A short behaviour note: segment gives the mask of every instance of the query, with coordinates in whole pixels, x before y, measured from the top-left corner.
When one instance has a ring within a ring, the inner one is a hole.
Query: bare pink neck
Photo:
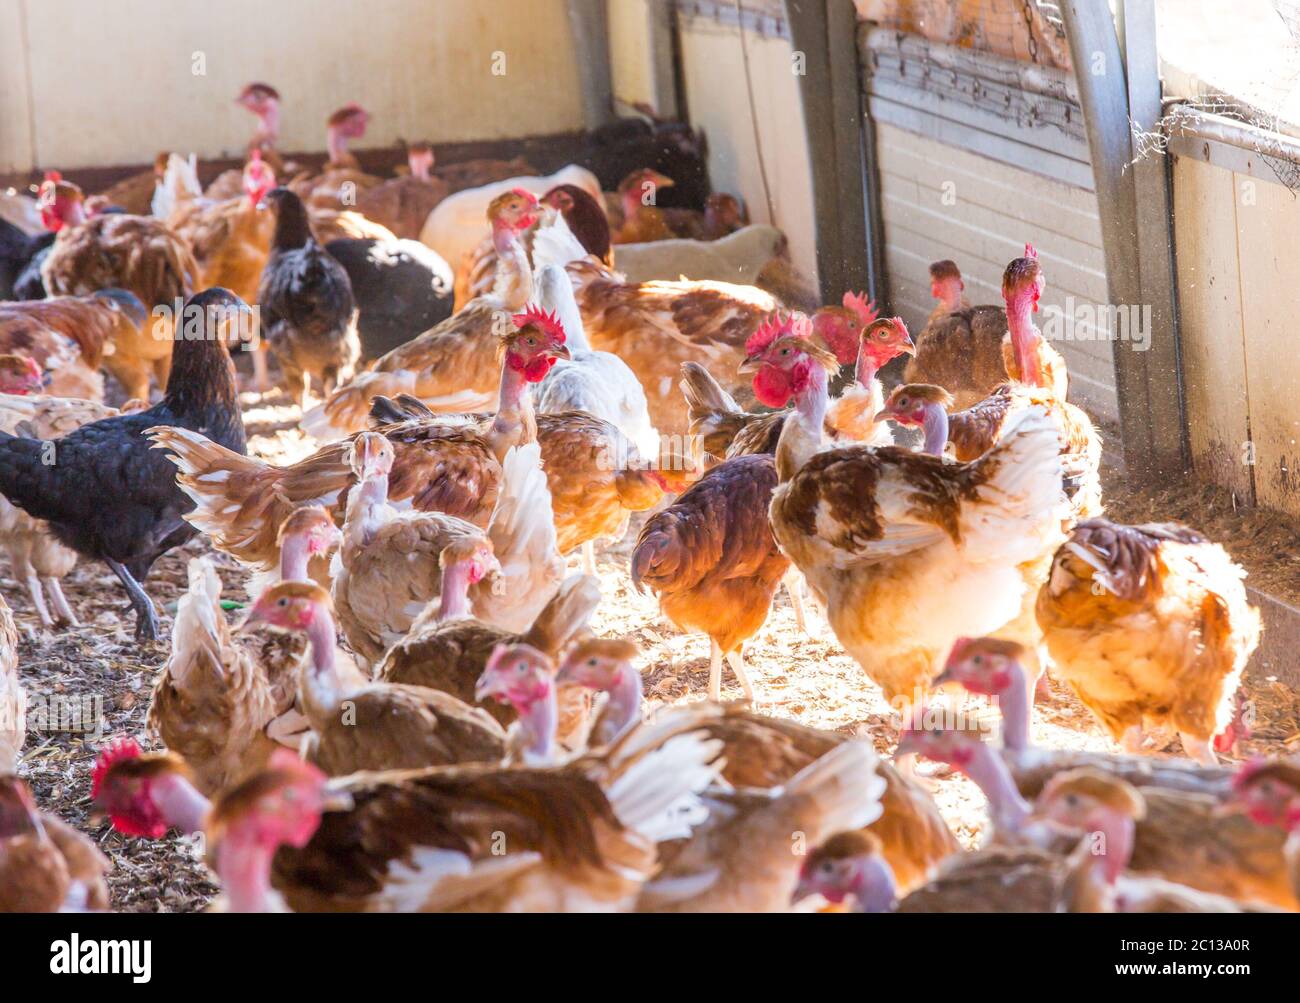
[[[532,700],[527,707],[519,711],[521,724],[527,741],[524,747],[524,753],[529,762],[540,763],[554,762],[556,755],[556,739],[558,728],[558,704],[555,686],[547,686],[546,692]]]
[[[955,311],[962,308],[962,288],[955,282],[941,284],[939,290],[940,294],[939,301],[944,308],[949,311]]]
[[[185,777],[172,774],[160,777],[154,781],[150,789],[153,802],[169,825],[187,834],[202,831],[204,819],[211,804]]]
[[[389,475],[385,473],[372,473],[361,482],[349,504],[346,520],[353,540],[363,545],[371,542],[378,531],[386,522]]]
[[[318,609],[312,621],[308,626],[305,632],[311,648],[313,669],[316,676],[333,681],[336,657],[336,640],[334,624],[331,616],[325,609]]]
[[[493,422],[492,432],[495,437],[505,437],[517,435],[523,426],[524,418],[525,397],[527,393],[527,382],[523,373],[512,366],[508,358],[503,362],[499,388],[498,410]]]
[[[644,204],[641,199],[641,193],[639,188],[632,188],[625,192],[622,197],[622,205],[625,218],[631,219],[639,215],[640,211]]]
[[[271,899],[270,868],[276,847],[241,834],[230,834],[219,845],[217,853],[217,870],[226,894],[230,911],[236,913],[263,913],[273,911]]]
[[[468,590],[470,583],[470,568],[468,562],[453,562],[443,569],[442,575],[439,614],[439,621],[469,616]]]
[[[935,402],[927,403],[924,409],[923,428],[924,434],[923,451],[931,455],[943,456],[948,439],[949,427],[948,417],[946,411],[942,405]]]
[[[410,171],[412,177],[425,182],[431,181],[431,158],[426,155],[413,155],[408,156],[408,164]]]
[[[308,539],[302,535],[294,534],[285,538],[281,548],[280,561],[280,576],[282,581],[301,581],[307,578],[308,568],[310,557]]]
[[[346,161],[349,157],[348,140],[337,126],[328,126],[327,131],[327,148],[331,162],[337,163]]]
[[[1020,382],[1036,386],[1044,386],[1039,348],[1042,338],[1032,322],[1033,300],[1027,296],[1009,298],[1006,303],[1008,324],[1014,356],[1020,372]]]
[[[253,145],[259,146],[273,147],[279,139],[280,127],[280,112],[278,103],[273,103],[258,115],[258,126],[254,134]]]
[[[640,721],[642,715],[643,687],[641,674],[630,662],[620,665],[617,677],[613,683],[607,690],[609,697],[606,708],[615,723],[616,735],[621,735],[627,728]]]

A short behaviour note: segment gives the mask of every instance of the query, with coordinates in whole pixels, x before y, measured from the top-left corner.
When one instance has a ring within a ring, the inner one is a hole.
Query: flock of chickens
[[[279,95],[255,83],[238,98],[259,120],[245,167],[199,190],[194,162],[168,155],[148,178],[92,198],[51,174],[35,208],[50,233],[9,240],[9,295],[41,297],[0,304],[0,539],[45,628],[77,623],[59,585],[80,556],[104,561],[128,592],[141,642],[159,637],[159,617],[145,587],[154,561],[198,534],[248,569],[249,613],[232,629],[212,561],[193,558],[147,718],[157,752],[120,736],[99,751],[91,795],[117,831],[139,840],[201,832],[227,908],[238,911],[777,911],[811,903],[864,911],[1227,911],[1300,908],[1300,764],[1284,760],[1218,765],[1246,724],[1238,686],[1261,629],[1238,568],[1221,547],[1181,524],[1121,526],[1103,518],[1100,439],[1087,414],[1067,400],[1067,366],[1032,323],[1046,275],[1032,246],[1005,268],[1002,306],[968,306],[956,264],[932,266],[935,310],[917,337],[856,293],[804,315],[761,287],[708,278],[632,281],[614,263],[657,241],[692,263],[751,230],[736,199],[716,195],[699,214],[658,208],[651,194],[672,180],[647,168],[607,195],[582,167],[542,179],[521,162],[471,162],[435,175],[429,146],[412,145],[407,175],[385,180],[362,173],[346,142],[364,133],[366,112],[349,104],[328,120],[329,164],[301,171],[275,153]],[[892,762],[864,740],[756,712],[743,652],[784,584],[802,627],[807,588],[845,650],[898,711],[901,724]],[[0,910],[108,909],[107,862],[92,840],[36,806],[18,770],[24,689],[13,616],[0,601]],[[646,714],[636,644],[589,629],[600,600],[593,544],[625,537],[633,513],[644,513],[627,572],[679,628],[711,639],[708,699]],[[244,350],[264,391],[272,357],[317,449],[282,467],[248,456],[234,359]],[[1082,754],[1033,747],[1032,704],[1050,678],[1072,690],[1127,754]],[[963,851],[914,767],[919,755],[966,774],[987,796],[991,832],[981,849]],[[995,699],[1003,720],[998,744],[951,710],[940,691],[949,686]],[[1176,731],[1189,760],[1141,755],[1146,729]],[[132,399],[119,410],[103,405],[105,369]],[[886,396],[878,373],[904,355],[903,381]],[[746,700],[721,702],[724,660]],[[920,429],[919,447],[895,444],[893,428]],[[564,556],[577,550],[586,573],[569,573]]]

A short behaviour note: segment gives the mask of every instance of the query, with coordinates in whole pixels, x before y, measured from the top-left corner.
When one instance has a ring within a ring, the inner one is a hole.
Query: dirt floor
[[[93,836],[116,863],[111,881],[114,908],[124,911],[191,911],[203,909],[217,890],[191,842],[175,836],[155,842],[121,837],[93,815],[88,793],[94,753],[108,736],[135,735],[147,746],[155,744],[144,730],[151,688],[168,655],[167,642],[138,646],[132,638],[133,621],[119,585],[106,568],[83,561],[64,584],[82,626],[57,633],[42,631],[25,591],[0,564],[0,589],[14,610],[22,632],[20,671],[33,705],[49,707],[55,701],[87,711],[80,720],[48,721],[46,730],[30,732],[22,769],[40,804]],[[879,691],[840,649],[819,610],[810,609],[808,634],[797,631],[787,595],[781,592],[768,622],[750,644],[745,658],[763,710],[819,727],[869,735],[882,753],[892,747],[896,723]],[[634,592],[626,570],[637,523],[624,541],[597,553],[604,600],[593,621],[597,634],[635,638],[643,650],[647,698],[653,703],[695,700],[706,695],[708,639],[680,634],[659,615],[655,598]],[[1276,519],[1236,513],[1224,519],[1223,498],[1190,489],[1165,497],[1142,496],[1110,483],[1112,518],[1133,521],[1181,517],[1225,542],[1250,570],[1257,585],[1299,579],[1300,535],[1280,528]],[[1244,752],[1273,754],[1300,746],[1300,700],[1282,684],[1250,675],[1244,685],[1257,710],[1255,731]],[[1117,751],[1077,701],[1057,686],[1035,715],[1034,741],[1050,747]],[[293,428],[296,407],[255,405],[250,397],[246,412],[252,453],[283,463],[307,454],[312,445]],[[955,776],[936,776],[936,796],[950,824],[968,846],[978,842],[983,823],[983,798],[971,783]],[[208,549],[201,537],[158,562],[146,586],[163,611],[164,637],[169,636],[172,610],[186,583],[186,561]],[[232,559],[216,554],[228,598],[245,601],[244,574]],[[739,698],[739,688],[726,670],[723,698]],[[971,709],[992,721],[993,710],[975,701]]]

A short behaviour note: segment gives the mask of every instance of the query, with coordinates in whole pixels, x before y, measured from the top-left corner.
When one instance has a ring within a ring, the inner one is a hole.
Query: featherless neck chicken
[[[263,82],[253,82],[245,85],[233,102],[256,117],[257,124],[246,148],[246,159],[251,161],[255,152],[278,177],[293,177],[300,171],[300,164],[285,162],[276,148],[280,138],[281,122],[280,94],[274,87]],[[203,197],[210,202],[219,202],[238,197],[243,189],[244,174],[241,169],[233,168],[222,172],[203,190]]]
[[[1063,778],[1082,773],[1100,776],[1141,793],[1145,807],[1122,865],[1137,872],[1152,874],[1204,892],[1295,911],[1300,905],[1292,890],[1280,831],[1257,828],[1241,816],[1225,813],[1219,797],[1167,788],[1136,773],[1125,775],[1124,765],[1108,762],[1106,757],[1061,764],[1035,795],[1039,810],[1033,811],[1016,784],[1010,757],[985,742],[979,730],[944,727],[924,728],[907,731],[899,747],[900,753],[917,753],[957,768],[978,785],[988,798],[996,842],[1027,843],[1065,853],[1088,831],[1085,818],[1042,813],[1042,804],[1051,801]]]
[[[399,239],[418,239],[420,231],[429,214],[450,192],[450,186],[440,178],[431,175],[434,159],[434,150],[426,141],[409,145],[407,153],[408,174],[388,180],[358,192],[355,205],[361,214],[387,228]]]
[[[224,324],[234,315],[248,315],[247,305],[225,289],[210,289],[194,296],[186,304],[164,399],[152,408],[91,422],[52,442],[0,434],[0,493],[34,517],[46,520],[59,541],[84,556],[104,561],[125,586],[137,615],[136,639],[156,639],[158,630],[157,614],[141,583],[158,557],[198,533],[183,517],[194,505],[176,483],[175,468],[165,455],[154,450],[147,434],[164,427],[197,433],[235,454],[244,452],[245,440],[232,363],[224,345]]]
[[[249,613],[248,623],[266,623],[306,635],[311,655],[301,666],[299,701],[315,735],[313,758],[328,774],[339,775],[366,769],[396,769],[471,761],[497,761],[502,756],[504,732],[489,715],[446,693],[422,687],[346,679],[339,670],[336,635],[328,593],[315,584],[283,581],[264,594]]]
[[[588,736],[588,746],[599,749],[610,744],[642,720],[643,686],[641,672],[632,664],[640,649],[632,642],[619,639],[593,638],[580,639],[568,648],[556,674],[556,683],[574,685],[605,694],[606,699],[595,715]]]
[[[497,400],[495,383],[499,373],[499,349],[502,312],[513,314],[523,311],[533,294],[532,269],[519,235],[534,222],[539,208],[536,197],[523,189],[508,191],[494,199],[486,211],[501,264],[498,280],[491,293],[476,299],[432,329],[383,356],[303,417],[302,428],[320,441],[335,440],[365,427],[371,399],[378,395],[391,397],[405,393],[419,398],[433,411],[454,413],[489,407]]]
[[[111,288],[127,289],[148,309],[162,308],[148,322],[116,331],[113,351],[104,358],[105,367],[120,381],[128,397],[147,400],[151,373],[160,389],[166,385],[177,323],[176,306],[199,288],[200,272],[187,242],[159,219],[111,212],[90,217],[85,209],[83,192],[75,185],[59,180],[44,182],[41,191],[41,207],[48,226],[59,233],[41,266],[41,277],[48,294],[80,296]]]
[[[406,637],[393,645],[377,668],[376,677],[384,681],[430,687],[450,694],[468,703],[478,699],[478,685],[492,653],[504,645],[524,645],[553,659],[575,638],[586,632],[588,622],[601,597],[596,579],[585,575],[570,575],[524,631],[511,631],[484,622],[471,612],[469,595],[482,545],[491,553],[491,541],[481,540],[479,546],[467,552],[466,545],[453,543],[441,554],[442,575],[441,596],[416,619]],[[559,717],[557,740],[568,749],[580,745],[588,722],[589,704],[581,687],[565,682],[557,693]],[[510,725],[518,716],[508,701],[488,705],[489,712],[503,725]]]
[[[463,518],[481,528],[487,524],[497,502],[502,476],[501,464],[512,446],[532,439],[536,433],[527,385],[541,379],[554,359],[567,355],[561,333],[543,323],[535,310],[516,316],[517,328],[497,340],[503,350],[497,362],[501,406],[496,415],[434,416],[417,401],[404,399],[400,405],[380,397],[371,405],[379,429],[396,451],[388,486],[388,502],[398,510],[440,511]],[[285,469],[229,452],[202,437],[182,432],[161,432],[157,442],[169,449],[179,470],[176,483],[198,504],[190,520],[211,538],[215,547],[264,570],[276,564],[275,530],[293,508],[301,504],[325,504],[340,521],[355,477],[349,461],[350,442],[334,442]],[[611,470],[606,475],[617,484],[640,478],[641,472]],[[615,455],[593,449],[590,463]],[[653,496],[642,507],[653,505],[660,495]]]
[[[1300,767],[1293,761],[1282,760],[1270,761],[1256,760],[1243,765],[1235,775],[1233,793],[1223,810],[1243,813],[1258,825],[1278,828],[1288,834],[1284,850],[1294,895],[1300,901]]]
[[[54,816],[38,811],[27,783],[11,773],[0,772],[0,913],[105,910],[109,908],[109,894],[105,876],[112,866],[92,840]]]
[[[294,911],[558,912],[632,910],[641,887],[656,874],[658,842],[687,834],[703,815],[697,793],[716,779],[718,746],[699,735],[699,713],[676,710],[633,732],[602,754],[586,756],[562,766],[537,769],[478,765],[357,774],[327,782],[322,802],[306,797],[302,834],[317,802],[327,810],[307,842],[287,840],[271,858],[270,885]],[[170,827],[199,832],[210,805],[185,779],[183,767],[169,754],[143,754],[129,738],[109,746],[98,758],[91,794],[119,832],[159,839]],[[266,883],[252,880],[243,853],[226,860],[247,880],[239,890],[252,893],[240,904],[260,907],[267,904]],[[248,780],[248,791],[276,788],[261,774]],[[208,845],[220,847],[222,812],[212,812],[219,829]],[[279,771],[287,760],[277,760],[270,769]]]
[[[780,483],[774,491],[770,514],[774,537],[823,602],[836,637],[903,713],[924,694],[956,637],[968,635],[965,625],[979,623],[987,634],[1019,615],[1027,586],[1018,566],[1057,541],[1064,512],[1057,432],[1040,409],[1026,409],[992,452],[969,464],[896,448],[853,446],[823,451],[823,427],[828,404],[827,381],[833,357],[801,338],[775,340],[754,363],[756,387],[782,403],[793,393],[796,405],[783,430],[775,458]]]
[[[232,634],[220,603],[221,583],[209,559],[193,558],[189,566],[189,589],[178,602],[170,657],[154,688],[148,716],[149,726],[167,748],[183,757],[202,793],[212,795],[264,767],[275,748],[298,739],[306,722],[295,708],[300,664],[309,651],[305,637],[279,630],[246,627]],[[337,546],[339,534],[328,514],[321,507],[305,506],[295,511],[281,528],[282,549],[279,577],[290,582],[305,579],[310,559]],[[342,664],[340,672],[363,680],[356,667]]]
[[[851,311],[822,308],[807,322],[798,314],[770,319],[746,342],[747,359],[758,358],[775,337],[792,334],[802,337],[815,335],[835,352],[837,363],[854,365],[854,379],[829,406],[825,427],[826,435],[833,440],[879,446],[894,442],[887,426],[874,420],[884,404],[877,372],[893,358],[912,351],[911,340],[900,318],[874,319],[874,310],[859,302],[861,321],[856,328],[841,315]],[[732,398],[697,363],[684,363],[681,388],[689,404],[691,434],[698,437],[704,453],[720,457],[774,452],[789,411],[785,409],[761,413],[743,412]]]

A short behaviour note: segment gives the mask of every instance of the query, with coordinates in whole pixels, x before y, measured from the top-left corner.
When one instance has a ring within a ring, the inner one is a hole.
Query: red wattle
[[[753,389],[758,400],[767,407],[782,408],[787,404],[793,392],[789,374],[781,370],[773,368],[763,368],[753,379]]]

